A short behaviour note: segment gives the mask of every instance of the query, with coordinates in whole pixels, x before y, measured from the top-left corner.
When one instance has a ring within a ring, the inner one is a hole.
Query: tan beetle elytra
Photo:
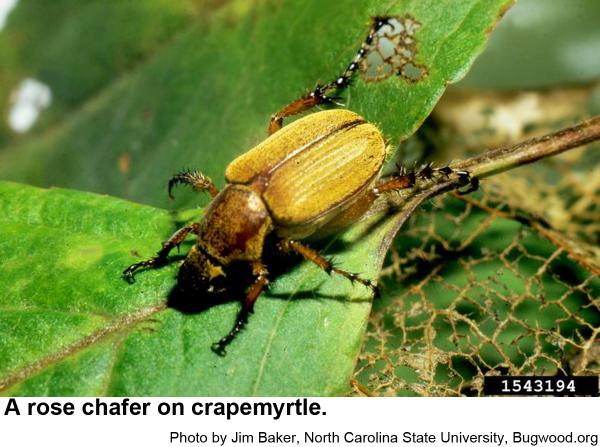
[[[356,221],[381,193],[413,186],[416,176],[431,176],[434,171],[429,165],[418,174],[402,172],[388,180],[380,181],[379,177],[386,158],[386,145],[379,129],[351,111],[340,109],[323,111],[306,116],[284,127],[282,123],[284,118],[336,100],[327,93],[347,87],[375,33],[387,23],[385,18],[377,16],[364,44],[342,75],[324,86],[318,86],[311,92],[288,105],[272,117],[269,127],[269,138],[233,161],[225,171],[227,186],[220,192],[209,178],[198,172],[184,172],[172,177],[169,183],[169,194],[176,183],[188,184],[198,191],[208,191],[213,198],[201,221],[181,228],[162,244],[162,248],[155,257],[130,265],[123,274],[131,280],[135,271],[143,267],[156,267],[164,264],[170,251],[181,244],[188,234],[193,233],[199,237],[179,269],[178,284],[188,294],[217,294],[227,287],[225,279],[234,266],[247,265],[255,280],[248,290],[234,328],[211,348],[220,355],[244,326],[256,300],[267,283],[269,274],[263,260],[264,245],[271,242],[284,253],[296,253],[330,273],[337,273],[376,291],[375,283],[339,268],[300,240],[334,232]],[[448,167],[438,170],[444,177],[453,173]],[[457,173],[464,178],[468,173]]]

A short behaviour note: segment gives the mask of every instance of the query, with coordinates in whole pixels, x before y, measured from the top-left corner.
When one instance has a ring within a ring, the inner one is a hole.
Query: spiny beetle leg
[[[452,174],[456,175],[461,186],[468,186],[467,190],[461,191],[456,191],[460,195],[465,195],[475,191],[479,189],[479,178],[471,176],[470,172],[463,170],[455,170],[448,166],[440,168],[434,169],[429,168],[432,170],[432,174],[429,178],[433,178],[437,174],[441,174],[444,178],[449,179]],[[428,168],[431,165],[427,165]]]
[[[159,256],[155,256],[150,259],[135,263],[127,267],[122,273],[124,277],[127,282],[132,283],[135,281],[134,274],[138,269],[149,267],[158,267],[164,264],[167,259]]]
[[[471,177],[470,174],[466,173],[468,174],[467,181],[468,186],[467,189],[462,191],[460,190],[457,191],[457,194],[462,195],[466,195],[470,193],[474,192],[478,190],[480,185],[479,178],[475,177]]]
[[[390,178],[382,181],[372,189],[374,195],[378,196],[383,193],[391,191],[397,191],[410,188],[416,185],[417,179],[428,180],[434,180],[441,177],[449,180],[452,174],[456,175],[461,186],[470,185],[467,190],[457,192],[462,195],[478,190],[479,184],[479,179],[471,177],[468,171],[455,170],[448,166],[440,168],[434,168],[432,163],[427,163],[417,171],[407,171],[404,167],[397,164],[397,173]]]
[[[449,166],[445,166],[440,168],[434,168],[432,163],[427,163],[417,172],[416,177],[426,180],[433,180],[440,177],[448,179],[454,174],[462,186],[470,184],[478,185],[479,181],[475,178],[472,178],[470,173],[467,171],[454,169]]]
[[[287,105],[272,116],[268,128],[268,136],[282,128],[284,118],[298,114],[310,109],[318,105],[336,103],[336,100],[342,99],[338,96],[330,96],[334,92],[339,92],[351,85],[353,76],[359,68],[359,64],[366,55],[375,35],[379,29],[389,23],[389,17],[379,16],[373,18],[369,32],[355,56],[342,73],[333,80],[326,84],[322,85],[317,85],[315,89]]]
[[[264,264],[259,261],[255,261],[253,264],[253,274],[257,277],[247,293],[241,309],[237,317],[235,325],[229,333],[211,346],[211,349],[217,354],[224,357],[226,354],[226,348],[235,338],[240,331],[244,328],[247,323],[249,314],[253,312],[254,304],[260,295],[261,292],[268,283],[268,272]]]
[[[453,172],[452,168],[448,167],[450,166],[447,166],[443,167],[438,169],[438,170],[444,177],[449,178],[449,177]]]
[[[211,345],[211,350],[223,358],[226,354],[226,348],[234,339],[237,335],[245,326],[247,322],[248,318],[248,312],[243,309],[239,313],[234,327],[227,335]]]
[[[449,179],[452,174],[456,175],[461,186],[468,186],[467,190],[456,192],[460,195],[466,195],[479,189],[479,178],[471,176],[470,172],[463,170],[455,170],[448,166],[440,168],[433,168],[432,164],[428,163],[416,176],[429,180],[434,179],[436,175],[440,175],[447,179]]]
[[[379,293],[377,285],[372,281],[362,278],[358,274],[346,271],[338,268],[333,265],[332,261],[325,258],[315,250],[295,240],[287,239],[282,239],[279,243],[280,249],[285,252],[295,252],[302,256],[306,260],[314,263],[323,270],[328,273],[335,273],[345,277],[352,282],[357,282],[371,289],[376,297]]]
[[[404,167],[398,166],[398,173],[390,179],[382,181],[372,190],[376,197],[381,194],[389,191],[393,191],[410,188],[414,186],[416,182],[416,175],[414,171],[407,172]]]
[[[420,170],[417,174],[418,177],[426,180],[430,180],[433,179],[435,172],[440,172],[433,168],[433,163],[429,162],[428,161]]]
[[[171,199],[173,199],[172,190],[176,184],[186,184],[191,186],[197,192],[207,191],[214,198],[219,192],[211,179],[199,171],[184,170],[170,178],[168,184],[168,194]]]
[[[152,267],[153,268],[159,267],[165,264],[170,251],[174,248],[179,246],[185,239],[189,233],[193,233],[198,234],[199,230],[199,223],[193,223],[183,227],[178,230],[167,240],[162,243],[162,248],[157,254],[157,255],[147,260],[132,264],[123,271],[123,275],[128,282],[134,282],[134,273],[138,270],[142,268]]]

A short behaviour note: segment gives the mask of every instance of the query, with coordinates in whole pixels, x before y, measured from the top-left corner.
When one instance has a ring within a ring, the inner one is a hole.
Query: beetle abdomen
[[[227,181],[234,183],[260,183],[256,189],[262,189],[262,196],[270,211],[274,222],[279,226],[288,227],[303,226],[316,221],[327,221],[347,206],[376,180],[385,159],[385,144],[379,130],[356,114],[346,110],[331,110],[313,114],[291,123],[230,164],[226,172]]]

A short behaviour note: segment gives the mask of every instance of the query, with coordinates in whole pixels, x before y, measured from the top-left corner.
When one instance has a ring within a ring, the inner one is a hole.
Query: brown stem
[[[532,163],[540,159],[558,154],[567,150],[581,146],[594,141],[600,139],[600,115],[578,124],[548,135],[527,140],[518,144],[489,151],[481,155],[454,164],[452,168],[467,170],[475,177],[484,178],[525,164]]]
[[[454,163],[450,166],[456,170],[467,170],[473,177],[484,178],[569,150],[600,139],[600,115],[573,126],[548,135],[527,140],[518,144],[488,151],[480,155]],[[393,207],[399,210],[393,218],[394,222],[379,248],[382,263],[383,256],[388,250],[397,232],[408,218],[424,201],[451,190],[455,189],[460,186],[460,178],[448,179],[441,178],[438,182],[417,184],[414,189],[406,194],[383,196],[377,200],[365,215],[365,217],[372,216]]]
[[[455,170],[467,170],[473,178],[484,178],[540,160],[600,139],[600,116],[597,116],[571,127],[540,137],[530,139],[514,145],[488,151],[480,155],[453,163],[451,167]],[[460,178],[448,179],[442,179],[435,183],[421,186],[417,184],[412,195],[392,199],[387,206],[407,208],[413,208],[409,204],[415,200],[420,203],[427,199],[456,188],[460,185]]]

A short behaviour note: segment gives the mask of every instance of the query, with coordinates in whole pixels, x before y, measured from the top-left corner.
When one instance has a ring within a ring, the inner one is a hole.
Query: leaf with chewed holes
[[[0,152],[0,178],[43,186],[59,186],[110,194],[161,207],[171,206],[163,187],[169,176],[185,167],[200,169],[222,187],[224,167],[234,158],[265,138],[269,116],[316,85],[334,80],[355,56],[369,31],[369,17],[377,15],[411,17],[420,25],[410,36],[415,42],[413,65],[426,68],[427,76],[414,83],[395,75],[376,82],[366,82],[359,76],[351,87],[342,94],[345,105],[379,126],[394,144],[412,134],[428,115],[448,84],[460,79],[483,48],[488,34],[512,0],[424,0],[307,2],[287,0],[248,3],[231,1],[215,11],[207,11],[207,19],[194,23],[127,76],[120,79],[51,131]],[[197,196],[181,193],[176,205],[197,204]],[[82,39],[96,37],[84,34],[75,36]]]
[[[304,263],[280,276],[257,303],[247,329],[233,342],[225,359],[210,352],[209,345],[231,329],[239,303],[220,304],[200,313],[185,314],[166,306],[166,298],[175,283],[176,265],[145,272],[130,286],[119,277],[123,267],[153,253],[175,228],[176,220],[168,212],[111,198],[63,190],[43,190],[7,183],[0,186],[0,286],[3,290],[0,318],[0,386],[6,394],[215,395],[332,395],[345,393],[370,311],[370,291]],[[377,82],[357,81],[345,94],[345,104],[379,126],[394,142],[409,136],[427,116],[448,83],[459,79],[482,49],[488,33],[511,2],[507,0],[302,2],[227,2],[206,21],[192,25],[154,55],[51,130],[0,152],[0,177],[42,185],[57,185],[106,193],[158,206],[167,206],[165,183],[170,175],[185,166],[201,169],[221,186],[226,163],[264,138],[269,115],[320,81],[326,83],[346,67],[366,36],[369,15],[410,16],[420,23],[414,35],[417,47],[415,66],[427,68],[427,76],[413,83],[395,75]],[[375,279],[397,221],[388,220],[356,226],[334,241],[327,251],[341,267]],[[181,191],[176,206],[197,204],[197,197]]]

